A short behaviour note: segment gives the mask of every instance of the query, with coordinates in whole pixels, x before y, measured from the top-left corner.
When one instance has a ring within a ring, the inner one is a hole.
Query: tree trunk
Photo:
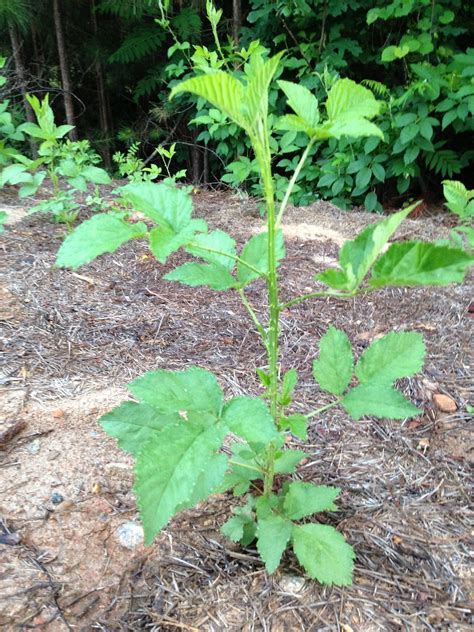
[[[35,123],[36,121],[34,113],[26,98],[27,90],[26,85],[25,70],[21,53],[21,48],[16,29],[13,25],[9,25],[9,32],[12,48],[16,71],[18,79],[27,121],[30,122]],[[32,137],[28,136],[28,138],[33,158],[37,158],[37,147]]]
[[[73,103],[71,83],[64,36],[61,18],[61,11],[60,6],[61,0],[53,0],[53,12],[55,29],[57,41],[59,62],[61,75],[65,112],[68,125],[75,125],[74,107]],[[77,131],[74,129],[68,134],[72,140],[77,140]]]
[[[108,106],[105,86],[104,73],[99,50],[96,51],[95,69],[99,109],[99,116],[102,139],[102,154],[106,168],[110,170],[112,167],[110,148],[110,129],[108,111]],[[91,0],[91,14],[93,30],[96,41],[96,46],[98,46],[98,30],[97,19],[95,11],[95,0]]]
[[[238,45],[239,43],[239,34],[242,24],[242,19],[241,0],[233,0],[232,7],[233,7],[232,26],[232,33],[235,44]]]

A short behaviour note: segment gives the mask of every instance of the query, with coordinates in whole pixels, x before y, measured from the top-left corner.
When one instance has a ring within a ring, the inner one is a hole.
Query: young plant
[[[443,183],[443,192],[446,200],[445,205],[448,209],[458,217],[459,223],[451,232],[451,237],[454,243],[459,246],[463,246],[463,237],[469,248],[474,251],[474,230],[473,226],[474,214],[474,190],[468,190],[461,182],[445,180]]]
[[[340,488],[303,482],[292,477],[305,453],[286,446],[289,433],[305,441],[309,419],[332,407],[340,406],[355,420],[367,415],[399,419],[417,415],[420,411],[395,388],[395,380],[417,373],[422,367],[425,350],[422,335],[412,332],[391,333],[376,341],[355,361],[348,336],[331,326],[320,341],[319,357],[313,362],[314,381],[334,398],[331,403],[304,414],[295,412],[292,399],[298,376],[294,368],[280,376],[279,332],[281,311],[318,296],[348,298],[386,286],[441,284],[461,281],[474,259],[461,249],[416,241],[387,243],[412,208],[405,209],[363,230],[355,239],[345,243],[340,252],[339,268],[326,270],[315,277],[327,287],[282,303],[279,296],[278,267],[286,252],[280,225],[294,184],[314,144],[331,138],[381,136],[380,129],[369,120],[378,114],[379,104],[369,90],[345,78],[334,83],[323,109],[309,89],[286,81],[278,81],[293,112],[280,118],[279,128],[304,132],[309,139],[281,203],[276,206],[268,115],[268,89],[281,60],[281,53],[265,61],[258,53],[250,58],[245,83],[229,72],[217,71],[189,79],[174,87],[171,97],[187,91],[211,103],[246,133],[252,144],[265,196],[267,231],[251,237],[239,252],[232,236],[220,230],[210,231],[202,219],[192,219],[192,200],[187,190],[150,182],[126,185],[123,195],[150,221],[133,223],[109,214],[99,214],[84,222],[65,240],[58,253],[56,265],[74,269],[134,238],[146,238],[153,254],[163,265],[171,254],[182,248],[196,259],[179,266],[164,276],[166,280],[238,293],[260,337],[267,356],[267,367],[257,370],[263,389],[260,397],[240,396],[226,398],[216,376],[198,365],[179,371],[160,369],[145,374],[128,385],[133,398],[102,417],[100,424],[135,460],[135,492],[145,532],[145,542],[149,545],[172,516],[215,493],[230,490],[244,501],[222,527],[223,534],[245,546],[254,541],[269,573],[278,567],[285,549],[290,546],[309,576],[325,584],[348,585],[352,580],[355,552],[336,528],[311,517],[336,510]],[[269,314],[262,320],[251,304],[246,288],[260,280],[266,283]],[[221,449],[229,433],[234,437],[230,457]]]
[[[134,142],[125,154],[119,151],[113,155],[113,160],[118,166],[119,173],[122,177],[126,177],[131,183],[144,182],[151,182],[159,179],[162,174],[163,169],[154,163],[148,168],[145,161],[139,157],[139,142]],[[174,142],[168,149],[160,145],[155,151],[161,158],[166,172],[166,177],[175,181],[186,176],[186,170],[180,170],[176,173],[172,175],[171,170],[171,164],[176,152],[176,145]]]
[[[110,178],[105,170],[95,165],[100,159],[90,146],[87,140],[73,142],[63,140],[65,136],[73,127],[69,125],[56,125],[53,111],[49,104],[48,94],[41,102],[36,96],[26,96],[36,116],[37,123],[24,123],[18,129],[40,142],[37,159],[33,160],[21,155],[15,155],[15,162],[4,169],[0,175],[0,188],[6,184],[19,185],[19,197],[34,196],[47,176],[52,184],[52,196],[31,208],[30,213],[42,212],[52,215],[53,221],[71,226],[77,218],[79,207],[74,197],[77,192],[86,192],[89,182],[96,185],[110,183]],[[60,188],[63,181],[68,188]]]

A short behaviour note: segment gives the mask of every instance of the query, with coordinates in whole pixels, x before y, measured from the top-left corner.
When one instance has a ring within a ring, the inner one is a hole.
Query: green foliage
[[[443,181],[443,188],[444,196],[446,200],[445,205],[453,213],[459,217],[459,225],[451,231],[451,238],[456,246],[463,245],[463,238],[465,239],[469,248],[474,251],[474,230],[473,226],[474,212],[474,190],[467,190],[465,186],[460,182],[456,181]]]
[[[89,183],[96,185],[111,183],[110,177],[104,169],[95,166],[100,160],[99,156],[93,151],[88,140],[78,141],[63,140],[65,136],[73,127],[69,125],[56,125],[53,111],[49,104],[48,94],[41,101],[35,96],[26,95],[36,117],[38,123],[25,122],[17,128],[21,133],[40,141],[37,161],[16,153],[10,157],[15,161],[3,169],[0,175],[0,188],[6,185],[21,185],[18,192],[20,197],[33,196],[48,176],[53,186],[53,196],[30,208],[29,213],[44,213],[52,215],[53,221],[71,226],[77,218],[80,209],[73,195],[78,191],[86,192]],[[60,181],[66,183],[67,189],[60,189]]]
[[[395,386],[395,381],[421,371],[425,350],[421,335],[409,332],[390,333],[369,345],[356,362],[347,335],[331,326],[321,341],[319,358],[313,364],[313,374],[320,387],[336,398],[329,404],[305,415],[291,411],[298,375],[293,368],[280,375],[279,326],[281,311],[315,296],[347,298],[386,284],[448,283],[461,280],[474,259],[461,249],[421,242],[394,243],[384,252],[390,239],[412,208],[408,208],[368,227],[340,249],[340,269],[327,270],[317,276],[329,286],[329,290],[298,296],[283,305],[280,301],[276,268],[285,255],[283,233],[278,227],[299,174],[310,152],[306,146],[277,208],[276,199],[277,184],[272,175],[272,149],[276,147],[267,110],[271,78],[279,73],[280,55],[265,60],[257,45],[247,57],[243,78],[215,68],[174,87],[172,96],[188,91],[202,99],[206,99],[249,135],[266,204],[267,230],[250,238],[239,253],[234,238],[220,230],[209,232],[205,222],[193,218],[190,190],[165,183],[141,182],[128,184],[123,190],[123,198],[146,216],[148,223],[133,224],[122,215],[100,214],[83,223],[65,240],[58,254],[57,265],[74,268],[134,238],[145,238],[158,262],[165,264],[171,254],[181,249],[196,258],[167,273],[164,278],[190,285],[206,285],[211,289],[236,291],[260,336],[267,355],[267,367],[257,372],[264,389],[260,397],[236,396],[226,400],[217,379],[204,368],[191,367],[181,371],[158,370],[147,373],[129,385],[135,402],[126,402],[102,418],[101,424],[135,460],[135,493],[148,544],[173,515],[216,492],[231,491],[235,497],[245,496],[245,502],[221,528],[226,536],[246,546],[254,541],[269,573],[275,570],[289,545],[309,576],[325,584],[348,585],[352,580],[355,552],[334,527],[307,519],[324,511],[334,512],[340,489],[288,479],[296,470],[306,452],[285,447],[289,431],[306,438],[308,418],[339,404],[354,420],[366,415],[402,419],[420,412]],[[299,125],[310,145],[345,135],[381,139],[380,129],[371,121],[381,108],[369,90],[349,80],[335,80],[329,90],[325,109],[319,109],[317,98],[290,83],[281,84],[295,114],[282,117],[285,125]],[[264,280],[268,295],[268,316],[264,325],[251,304],[247,286]],[[214,36],[222,13],[207,5]]]

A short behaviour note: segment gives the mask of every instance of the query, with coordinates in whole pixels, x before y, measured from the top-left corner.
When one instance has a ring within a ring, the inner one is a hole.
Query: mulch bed
[[[222,495],[174,520],[157,550],[136,559],[117,580],[116,594],[106,607],[88,615],[87,624],[79,617],[66,623],[73,629],[127,630],[343,630],[469,630],[472,594],[469,549],[470,496],[472,453],[466,402],[473,403],[472,360],[472,320],[468,312],[473,290],[472,283],[444,288],[388,289],[364,298],[310,301],[285,312],[282,322],[282,369],[297,367],[300,379],[295,398],[299,410],[309,410],[328,402],[312,380],[310,363],[317,354],[318,341],[330,323],[346,331],[358,354],[376,337],[393,329],[423,332],[429,353],[423,374],[400,385],[425,412],[420,418],[403,422],[367,420],[353,423],[342,411],[331,410],[314,420],[306,445],[307,459],[297,475],[304,480],[342,487],[338,513],[324,518],[344,532],[357,554],[354,586],[342,589],[300,581],[301,572],[292,554],[286,554],[281,569],[271,577],[266,574],[253,546],[243,550],[225,542],[217,530],[229,513],[231,498]],[[177,369],[197,364],[215,372],[228,395],[259,392],[254,368],[265,364],[265,355],[236,295],[197,288],[187,288],[160,280],[165,271],[186,260],[186,255],[175,255],[163,270],[140,242],[126,245],[117,255],[103,257],[75,273],[51,267],[64,229],[32,216],[10,228],[1,242],[3,281],[20,306],[18,314],[4,318],[2,340],[6,362],[4,387],[27,389],[29,401],[44,402],[112,385],[120,386],[146,371],[158,367]],[[320,261],[337,257],[338,246],[330,241],[306,241],[302,238],[287,240],[287,257],[281,267],[283,300],[314,287],[313,275],[325,267]],[[196,195],[197,214],[207,218],[211,227],[225,228],[242,244],[260,223],[252,203],[220,192]],[[287,221],[320,223],[350,235],[373,219],[366,214],[346,214],[325,203],[305,210],[292,209]],[[407,222],[404,234],[432,237],[443,233],[443,217]],[[438,412],[432,400],[433,391],[449,394],[457,402],[458,412],[448,415]],[[247,291],[250,300],[265,320],[265,288],[258,282]]]

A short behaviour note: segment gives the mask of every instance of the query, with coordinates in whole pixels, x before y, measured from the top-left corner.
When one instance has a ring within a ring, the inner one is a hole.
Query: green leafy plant
[[[230,490],[244,501],[222,527],[223,534],[245,546],[254,541],[269,573],[277,568],[288,545],[310,577],[326,584],[351,584],[355,553],[336,527],[311,518],[337,509],[338,488],[291,479],[305,453],[286,446],[289,433],[306,440],[308,421],[330,407],[341,406],[354,420],[369,415],[403,420],[420,412],[396,387],[396,381],[421,371],[425,352],[422,335],[412,332],[391,333],[372,343],[356,360],[347,334],[330,326],[320,342],[319,355],[312,366],[315,383],[334,398],[331,403],[303,414],[294,409],[293,395],[299,377],[293,368],[280,375],[279,334],[281,312],[301,302],[318,297],[348,298],[386,286],[441,284],[461,281],[474,259],[461,249],[417,241],[388,243],[412,206],[370,226],[341,248],[338,267],[315,275],[322,288],[282,303],[279,296],[278,267],[286,252],[280,225],[294,185],[313,146],[334,138],[384,137],[373,121],[381,107],[370,90],[347,79],[337,80],[330,90],[324,108],[306,87],[286,81],[278,81],[292,111],[276,121],[279,130],[304,132],[308,140],[281,202],[277,205],[272,167],[272,144],[268,115],[268,92],[283,55],[279,54],[265,60],[259,52],[251,56],[246,76],[241,80],[221,69],[185,80],[173,88],[171,98],[187,91],[209,102],[249,136],[265,196],[267,231],[251,237],[239,252],[234,239],[222,230],[209,231],[205,221],[193,218],[190,191],[163,183],[129,183],[122,194],[148,221],[134,223],[110,214],[98,214],[81,224],[65,240],[58,253],[57,266],[76,268],[134,238],[146,239],[154,256],[164,265],[171,254],[182,248],[195,258],[166,273],[164,279],[192,286],[206,286],[217,291],[231,290],[239,295],[260,337],[267,356],[267,365],[257,371],[263,389],[259,397],[241,396],[226,398],[215,376],[204,368],[193,366],[180,371],[160,369],[146,373],[128,385],[134,400],[126,401],[100,419],[101,426],[135,459],[135,491],[148,545],[174,515],[215,493]],[[265,320],[259,318],[246,289],[257,281],[266,283],[269,310]],[[230,456],[221,450],[227,435],[233,436]]]
[[[126,177],[130,182],[150,182],[161,178],[164,169],[153,163],[150,167],[146,167],[146,162],[139,156],[140,142],[133,142],[125,155],[123,152],[116,152],[113,156],[113,160],[118,166],[119,173],[122,177]],[[163,146],[159,146],[155,151],[161,158],[165,172],[165,177],[175,181],[184,178],[186,174],[186,170],[182,169],[173,174],[171,170],[171,164],[176,153],[176,144],[174,143],[167,149]]]
[[[3,169],[0,175],[0,188],[6,184],[19,185],[19,197],[33,196],[48,177],[52,185],[52,196],[31,208],[30,213],[46,213],[52,215],[53,221],[71,226],[77,218],[79,206],[75,199],[75,192],[86,192],[89,184],[108,184],[111,180],[106,171],[96,165],[101,159],[92,149],[87,140],[77,141],[63,140],[67,133],[73,129],[70,125],[56,125],[53,111],[49,104],[48,94],[41,102],[36,96],[27,95],[28,100],[36,116],[37,123],[23,123],[18,130],[41,142],[38,151],[39,156],[35,161],[16,153],[14,162]],[[67,189],[61,188],[60,182],[65,182]]]
[[[451,232],[451,236],[456,245],[463,245],[463,238],[465,239],[470,249],[474,251],[474,230],[473,226],[474,214],[474,190],[468,190],[461,182],[445,180],[443,183],[443,189],[445,200],[445,206],[458,217],[459,223]]]

